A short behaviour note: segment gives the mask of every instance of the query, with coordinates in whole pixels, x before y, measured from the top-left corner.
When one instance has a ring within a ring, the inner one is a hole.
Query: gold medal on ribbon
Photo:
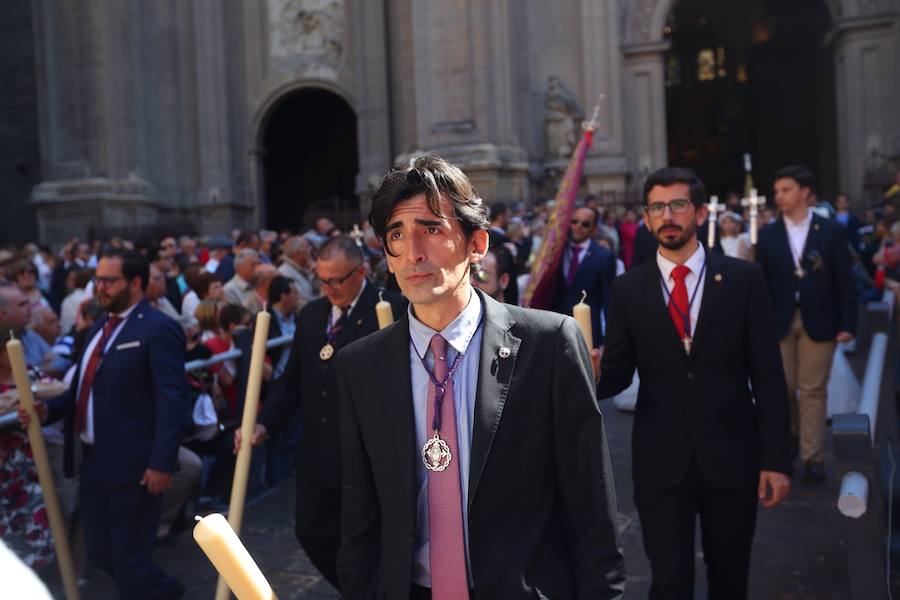
[[[319,355],[321,360],[326,361],[332,357],[334,353],[334,348],[331,343],[326,343],[321,349]]]
[[[444,471],[450,464],[452,459],[452,455],[448,444],[440,438],[436,430],[434,436],[427,441],[423,446],[422,451],[422,456],[424,464],[428,470],[439,472]]]

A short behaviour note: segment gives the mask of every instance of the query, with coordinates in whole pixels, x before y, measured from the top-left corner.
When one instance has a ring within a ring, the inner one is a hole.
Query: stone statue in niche
[[[583,113],[573,95],[565,86],[559,77],[551,76],[548,80],[548,87],[545,99],[546,114],[545,119],[546,149],[548,157],[555,159],[569,159],[576,146],[577,142],[578,125],[583,118]]]
[[[345,10],[342,0],[269,0],[270,52],[275,68],[293,71],[301,71],[309,75],[321,75],[336,74],[344,53],[345,23]]]

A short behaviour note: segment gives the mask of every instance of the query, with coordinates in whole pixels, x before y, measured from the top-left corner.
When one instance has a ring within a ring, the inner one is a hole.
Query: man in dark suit
[[[338,584],[335,561],[340,540],[341,486],[340,426],[337,388],[333,368],[335,351],[377,330],[378,324],[375,310],[379,291],[366,280],[366,268],[363,253],[351,237],[343,235],[328,239],[319,251],[315,269],[324,296],[307,303],[298,316],[295,336],[283,375],[275,381],[259,416],[253,439],[254,445],[282,430],[299,407],[303,409],[302,434],[297,452],[296,473],[297,491],[295,533],[311,561],[327,580],[337,588]],[[391,302],[395,317],[403,313],[406,302],[394,293],[384,293],[385,299]],[[238,429],[235,433],[236,450],[242,440]]]
[[[79,504],[88,558],[114,577],[121,599],[173,599],[182,597],[185,588],[153,563],[151,557],[157,534],[161,494],[169,485],[176,466],[178,448],[189,418],[187,384],[184,370],[186,347],[185,335],[178,323],[151,307],[143,296],[150,275],[147,261],[135,252],[112,252],[100,258],[95,277],[99,302],[108,315],[96,323],[77,362],[78,368],[68,392],[46,403],[46,423],[65,419],[65,473],[71,477],[75,437],[80,441],[84,460],[80,471]]]
[[[858,308],[853,286],[850,251],[845,230],[839,223],[816,215],[809,209],[808,200],[814,185],[812,173],[804,167],[792,166],[777,172],[774,179],[775,199],[782,217],[760,231],[756,253],[758,263],[762,266],[775,312],[776,330],[787,381],[794,437],[799,433],[799,453],[805,467],[804,477],[810,481],[821,481],[825,478],[824,451],[827,387],[836,344],[851,340],[855,332]]]
[[[529,599],[537,597],[593,599],[620,598],[624,588],[623,560],[618,537],[612,475],[601,414],[595,401],[588,352],[575,321],[570,317],[501,304],[470,286],[470,267],[484,257],[488,244],[486,209],[462,171],[435,155],[423,155],[388,174],[375,194],[369,221],[385,245],[389,266],[411,304],[409,313],[391,326],[343,349],[338,362],[344,468],[342,542],[337,565],[344,599]]]
[[[751,547],[759,498],[765,506],[774,506],[787,494],[790,485],[789,424],[785,382],[777,352],[774,318],[761,271],[755,264],[708,252],[697,240],[697,228],[706,216],[702,181],[690,169],[666,168],[651,175],[644,186],[645,222],[661,244],[655,261],[643,263],[616,280],[613,290],[597,397],[613,397],[630,385],[636,367],[640,380],[632,442],[635,503],[640,517],[645,549],[652,565],[651,599],[693,599],[694,531],[699,514],[711,599],[746,599]]]
[[[597,225],[599,215],[596,209],[588,207],[580,207],[574,211],[570,227],[569,240],[563,255],[558,274],[553,310],[560,313],[571,315],[573,307],[582,300],[583,292],[588,293],[584,301],[591,307],[593,342],[595,347],[602,345],[603,335],[601,320],[601,315],[606,306],[612,282],[616,274],[615,254],[596,243],[592,238]]]

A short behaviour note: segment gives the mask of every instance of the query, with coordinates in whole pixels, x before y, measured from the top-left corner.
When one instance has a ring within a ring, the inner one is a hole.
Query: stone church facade
[[[547,196],[547,184],[565,168],[569,128],[591,113],[599,97],[599,128],[584,171],[588,190],[623,195],[652,170],[667,163],[664,58],[668,47],[662,31],[674,0],[440,0],[95,0],[88,2],[32,1],[40,146],[40,179],[29,198],[40,240],[55,243],[71,235],[190,223],[199,234],[266,225],[263,133],[272,111],[283,98],[308,87],[326,90],[345,101],[356,113],[359,165],[356,186],[362,212],[378,179],[399,159],[421,150],[435,150],[464,167],[485,199],[530,201]],[[900,157],[900,0],[826,0],[834,23],[826,42],[834,47],[840,183],[847,190],[862,189],[869,156]],[[559,87],[547,92],[552,77]]]

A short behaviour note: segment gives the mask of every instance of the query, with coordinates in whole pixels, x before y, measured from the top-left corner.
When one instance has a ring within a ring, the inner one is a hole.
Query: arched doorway
[[[671,47],[664,60],[666,113],[669,164],[693,166],[707,183],[711,193],[723,195],[729,190],[742,191],[744,179],[742,154],[752,154],[757,187],[767,190],[775,170],[790,164],[804,164],[815,171],[822,196],[831,198],[838,191],[837,144],[834,79],[834,57],[824,40],[831,18],[824,0],[748,0],[744,2],[722,2],[718,0],[676,0],[670,12],[663,32]]]
[[[355,112],[347,102],[337,94],[321,88],[304,88],[288,94],[276,102],[267,115],[262,126],[261,141],[265,226],[273,230],[289,229],[297,231],[309,226],[320,216],[328,216],[340,227],[346,228],[358,220],[359,210],[356,192],[356,177],[359,171],[357,120]]]

